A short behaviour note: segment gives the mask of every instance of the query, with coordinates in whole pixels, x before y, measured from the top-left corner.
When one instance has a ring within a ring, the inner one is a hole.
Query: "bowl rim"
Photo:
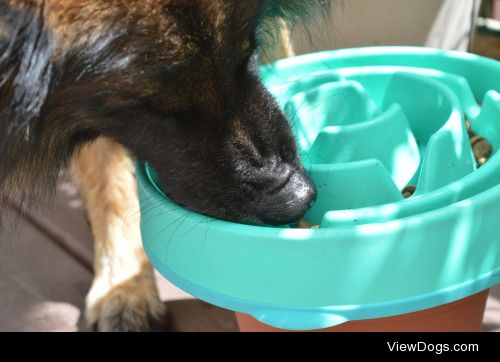
[[[495,179],[495,171],[500,169],[500,152],[495,152],[486,164],[465,176],[446,185],[435,189],[424,194],[416,194],[413,198],[394,201],[379,205],[346,210],[332,210],[325,213],[339,218],[341,224],[317,229],[295,229],[299,235],[301,230],[306,230],[310,233],[322,233],[331,228],[346,228],[374,224],[387,223],[404,219],[438,210],[462,201],[468,200],[478,194],[486,191],[493,186],[479,187],[487,179]],[[396,47],[367,47],[325,51],[284,59],[272,64],[263,66],[260,74],[264,76],[276,69],[289,69],[313,62],[323,62],[327,59],[358,58],[366,56],[429,56],[451,58],[469,61],[479,61],[500,72],[500,62],[477,55],[461,52],[422,47]],[[236,226],[255,232],[276,230],[281,231],[285,229],[279,227],[250,225],[212,218],[189,210],[191,214],[196,215],[202,219],[220,223],[226,228],[232,228]],[[176,204],[158,188],[150,174],[146,172],[146,178],[162,196],[170,202]],[[331,164],[311,164],[310,167],[320,169]],[[357,222],[343,224],[349,216]],[[397,210],[390,215],[386,215],[385,211],[390,209]],[[442,88],[449,94],[448,89],[443,84]],[[275,83],[276,87],[285,83]],[[321,74],[324,70],[318,70]],[[283,77],[278,74],[277,78]],[[455,95],[451,94],[453,100]],[[445,122],[441,128],[446,126]],[[381,67],[387,64],[380,64]]]
[[[250,235],[256,238],[260,236],[267,238],[269,237],[294,240],[301,240],[305,239],[309,242],[317,237],[321,239],[328,238],[334,238],[339,236],[346,237],[345,233],[356,235],[359,228],[369,228],[371,234],[385,235],[390,230],[398,229],[391,225],[402,227],[403,223],[404,224],[429,218],[438,218],[445,217],[450,213],[454,211],[469,207],[475,202],[480,203],[490,200],[495,197],[500,200],[500,184],[479,192],[468,198],[417,214],[393,219],[388,221],[350,226],[329,227],[314,229],[284,228],[281,227],[253,225],[213,218],[193,211],[188,210],[174,202],[165,195],[151,179],[146,167],[142,164],[138,164],[136,168],[137,179],[140,184],[148,194],[153,196],[154,199],[149,198],[148,202],[159,203],[162,208],[169,204],[178,205],[180,208],[173,209],[169,209],[170,216],[175,218],[181,216],[186,217],[186,211],[190,212],[188,218],[192,221],[210,221],[210,229],[222,230],[227,233],[231,232]],[[287,234],[285,238],[283,234]]]

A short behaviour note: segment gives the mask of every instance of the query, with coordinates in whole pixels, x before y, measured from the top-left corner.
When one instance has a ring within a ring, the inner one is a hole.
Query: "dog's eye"
[[[243,62],[242,63],[244,67],[247,67],[251,61],[252,59],[253,54],[250,54],[248,55],[243,58]]]
[[[242,57],[241,65],[243,69],[247,69],[250,66],[254,59],[255,49],[255,41],[252,37],[248,39],[244,40],[241,46],[242,54],[244,54],[243,59]]]
[[[248,73],[248,72],[252,73],[256,73],[258,69],[258,63],[256,54],[253,53],[248,55],[241,61],[240,68],[243,73]]]
[[[245,39],[247,40],[244,40],[241,47],[242,53],[247,54],[251,53],[253,49],[252,48],[252,41],[249,39]]]

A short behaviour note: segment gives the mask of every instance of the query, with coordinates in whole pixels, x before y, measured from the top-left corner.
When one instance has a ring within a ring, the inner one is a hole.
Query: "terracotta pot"
[[[493,19],[500,20],[500,0],[492,0],[491,5],[491,16]]]
[[[401,332],[408,332],[413,331],[422,332],[426,331],[431,332],[460,331],[480,331],[489,290],[488,289],[481,292],[453,302],[428,309],[406,314],[388,317],[354,321],[347,322],[333,327],[312,331],[327,332],[380,332],[384,331]],[[236,316],[240,331],[245,332],[278,332],[288,331],[269,326],[260,322],[248,315],[236,312]]]

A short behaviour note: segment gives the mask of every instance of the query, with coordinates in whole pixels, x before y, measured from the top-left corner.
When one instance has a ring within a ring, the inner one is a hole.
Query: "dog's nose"
[[[302,172],[294,171],[293,172],[274,182],[268,188],[269,191],[266,197],[259,203],[257,211],[258,216],[264,223],[272,225],[282,225],[291,223],[300,219],[312,205],[316,199],[316,189],[314,184],[308,175]]]

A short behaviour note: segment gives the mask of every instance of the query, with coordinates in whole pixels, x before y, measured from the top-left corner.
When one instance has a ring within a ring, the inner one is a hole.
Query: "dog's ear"
[[[281,18],[288,22],[294,22],[298,20],[305,21],[314,15],[321,14],[321,13],[326,14],[329,10],[331,6],[331,0],[271,0],[265,2],[263,12],[265,16],[273,18]]]
[[[313,18],[322,20],[326,19],[330,12],[333,0],[268,0],[263,3],[256,39],[259,45],[259,51],[261,62],[266,63],[285,57],[293,56],[294,52],[291,40],[291,33],[295,25],[298,23],[305,25]]]

